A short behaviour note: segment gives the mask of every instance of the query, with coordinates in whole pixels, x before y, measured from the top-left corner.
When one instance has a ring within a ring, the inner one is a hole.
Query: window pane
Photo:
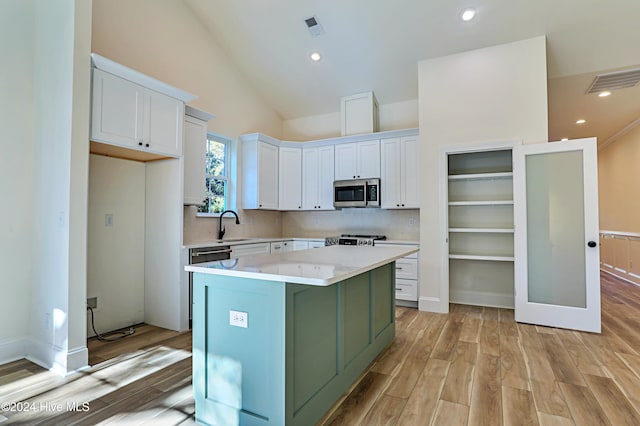
[[[218,142],[210,139],[208,142],[207,156],[206,167],[206,174],[210,176],[226,176],[225,166],[226,158],[225,159],[226,146],[224,143]]]
[[[219,213],[225,210],[226,182],[222,180],[213,178],[207,178],[207,191],[208,197],[206,202],[204,211],[210,213]]]

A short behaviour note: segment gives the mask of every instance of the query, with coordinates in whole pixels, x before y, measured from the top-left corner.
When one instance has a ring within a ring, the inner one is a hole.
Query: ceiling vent
[[[587,92],[588,93],[598,93],[604,91],[609,91],[632,87],[636,85],[640,80],[640,68],[597,75]]]
[[[319,22],[316,16],[314,16],[304,19],[306,26],[312,37],[317,37],[324,34],[325,32],[322,26]]]

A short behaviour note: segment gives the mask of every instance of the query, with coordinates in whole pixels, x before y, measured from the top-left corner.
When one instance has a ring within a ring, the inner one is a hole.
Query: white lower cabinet
[[[267,254],[271,252],[271,244],[267,242],[265,243],[258,243],[250,244],[236,245],[232,246],[231,258],[237,258],[252,255]]]
[[[418,267],[418,257],[419,251],[396,261],[396,300],[401,302],[397,304],[405,304],[402,302],[410,302],[407,306],[417,306],[419,290]],[[410,244],[392,243],[376,242],[376,245],[407,247],[418,247],[418,244]]]
[[[324,240],[309,240],[309,248],[318,248],[326,246]]]
[[[277,253],[284,252],[293,251],[293,241],[278,241],[276,242],[271,242],[270,245],[270,252],[273,253]]]
[[[309,241],[303,240],[296,240],[292,242],[292,251],[303,250],[310,248],[309,245]]]

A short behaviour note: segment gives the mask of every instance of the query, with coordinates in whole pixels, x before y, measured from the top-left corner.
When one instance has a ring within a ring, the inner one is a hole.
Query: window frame
[[[225,199],[225,208],[227,209],[236,210],[235,184],[236,176],[235,171],[237,162],[236,161],[237,154],[235,141],[229,137],[212,132],[207,132],[207,141],[206,152],[208,152],[210,140],[221,143],[225,145],[225,164],[224,166],[225,176],[220,176],[208,175],[205,171],[205,179],[202,184],[206,186],[206,179],[209,178],[225,179],[225,186],[226,190]],[[196,217],[219,217],[221,213],[196,212]]]

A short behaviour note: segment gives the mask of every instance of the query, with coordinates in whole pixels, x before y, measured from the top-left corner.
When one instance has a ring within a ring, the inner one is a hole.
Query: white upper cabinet
[[[207,132],[207,124],[209,119],[213,118],[213,115],[204,112],[188,106],[185,108],[184,131],[183,146],[184,168],[184,205],[201,205],[207,196],[206,189],[206,154]]]
[[[381,141],[381,207],[390,209],[419,208],[419,171],[418,167],[419,153],[419,141],[417,136],[386,139]]]
[[[94,69],[93,76],[91,140],[99,142],[176,157],[182,156],[182,141],[184,106],[182,101],[149,89],[124,79],[98,69]]]
[[[278,194],[278,183],[279,161],[278,146],[258,139],[259,137],[268,138],[263,135],[255,134],[241,136],[242,145],[242,183],[243,187],[242,196],[244,209],[255,209],[278,210],[279,199]]]
[[[372,140],[363,142],[339,144],[335,145],[335,180],[378,178],[380,177],[380,140]]]
[[[334,151],[334,145],[311,148],[304,148],[302,151],[303,158],[302,179],[302,208],[305,210],[333,210]]]
[[[278,178],[279,182],[279,210],[302,210],[302,148],[288,147],[279,147],[279,174]]]

